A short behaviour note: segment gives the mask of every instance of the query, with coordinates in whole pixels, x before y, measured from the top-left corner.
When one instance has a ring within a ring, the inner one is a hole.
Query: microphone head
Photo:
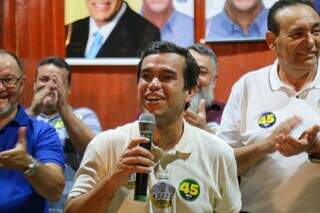
[[[140,115],[139,122],[139,128],[140,132],[152,132],[153,129],[156,124],[156,120],[154,115],[151,113],[145,112],[147,113],[143,113]]]

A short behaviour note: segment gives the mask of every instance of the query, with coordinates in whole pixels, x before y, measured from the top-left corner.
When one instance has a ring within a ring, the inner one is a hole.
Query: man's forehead
[[[7,54],[0,54],[0,70],[18,70],[18,66],[16,61],[15,61],[13,57]]]
[[[283,8],[278,11],[275,16],[276,20],[280,23],[278,24],[284,24],[292,22],[297,22],[301,20],[318,21],[320,20],[318,15],[310,6],[302,4],[296,4],[298,5],[294,5]]]
[[[68,77],[68,70],[66,68],[58,67],[57,65],[53,64],[45,64],[37,68],[38,76],[52,76],[57,75],[62,76],[66,78]]]
[[[177,53],[167,52],[162,52],[164,53],[159,53],[151,54],[145,57],[143,60],[142,66],[149,64],[156,64],[158,63],[170,65],[177,65],[184,62],[185,61],[184,57]]]

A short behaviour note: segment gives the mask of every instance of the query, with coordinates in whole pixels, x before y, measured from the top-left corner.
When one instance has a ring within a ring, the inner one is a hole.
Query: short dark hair
[[[45,58],[40,61],[36,68],[36,78],[38,74],[38,69],[42,66],[52,64],[58,67],[66,70],[67,72],[68,80],[68,84],[70,84],[71,80],[71,76],[72,74],[71,69],[68,63],[63,59],[59,57],[55,56],[52,56]]]
[[[189,50],[193,50],[201,55],[208,56],[210,57],[212,61],[212,65],[214,69],[216,69],[217,63],[217,58],[215,54],[212,49],[207,47],[204,45],[200,43],[197,43],[192,45],[186,48]]]
[[[313,2],[309,0],[280,0],[276,2],[275,2],[269,10],[268,17],[268,30],[274,34],[278,36],[280,31],[279,27],[279,23],[277,23],[277,21],[275,17],[279,11],[283,9],[292,6],[299,5],[305,5],[309,6],[315,10]]]
[[[12,52],[2,49],[0,49],[0,54],[3,55],[8,55],[12,57],[15,61],[17,65],[19,70],[21,73],[22,74],[24,73],[23,68],[23,66],[21,60]]]
[[[199,73],[199,68],[195,60],[192,56],[187,49],[178,46],[170,42],[164,41],[157,41],[149,44],[142,53],[140,61],[137,67],[137,81],[139,81],[141,72],[142,65],[144,58],[150,55],[162,53],[175,53],[182,56],[185,60],[185,64],[183,72],[184,82],[184,89],[186,90],[194,88],[197,84],[197,81]]]

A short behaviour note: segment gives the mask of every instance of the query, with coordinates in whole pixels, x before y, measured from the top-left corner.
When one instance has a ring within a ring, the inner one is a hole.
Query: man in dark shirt
[[[141,16],[133,11],[123,0],[113,0],[106,2],[102,2],[98,0],[86,0],[87,6],[90,16],[75,22],[69,26],[69,36],[70,42],[67,47],[67,57],[84,57],[88,58],[109,57],[138,57],[140,53],[140,50],[147,46],[150,42],[160,40],[160,33],[158,28]]]

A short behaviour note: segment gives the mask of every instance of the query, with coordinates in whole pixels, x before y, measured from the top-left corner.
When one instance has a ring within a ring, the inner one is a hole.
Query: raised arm
[[[107,172],[107,175],[101,178],[101,180],[97,180],[96,184],[92,186],[92,189],[85,193],[79,196],[70,198],[66,205],[65,211],[69,213],[76,212],[76,213],[97,212],[106,212],[119,187],[127,180],[129,175],[136,172],[143,173],[147,173],[151,172],[151,168],[153,165],[153,157],[151,153],[145,149],[136,145],[140,143],[146,143],[147,139],[140,137],[131,141],[120,157],[120,158],[111,171]],[[75,182],[75,187],[77,187],[77,181],[87,180],[93,178],[93,174],[90,175],[92,168],[96,171],[100,169],[98,168],[105,165],[102,164],[95,161],[97,160],[88,160],[93,153],[91,147],[89,146],[85,154],[83,159],[85,163],[80,167]],[[89,184],[93,184],[91,180]],[[101,157],[105,158],[106,156]],[[92,157],[96,158],[96,156]]]
[[[0,168],[12,169],[17,170],[25,174],[26,177],[34,189],[42,196],[50,201],[56,201],[59,199],[64,187],[64,180],[63,171],[61,167],[57,164],[51,163],[45,163],[43,164],[36,160],[27,152],[26,137],[26,128],[22,126],[19,130],[18,140],[15,147],[12,149],[0,152]],[[28,173],[30,163],[34,163],[34,167],[32,172]]]

